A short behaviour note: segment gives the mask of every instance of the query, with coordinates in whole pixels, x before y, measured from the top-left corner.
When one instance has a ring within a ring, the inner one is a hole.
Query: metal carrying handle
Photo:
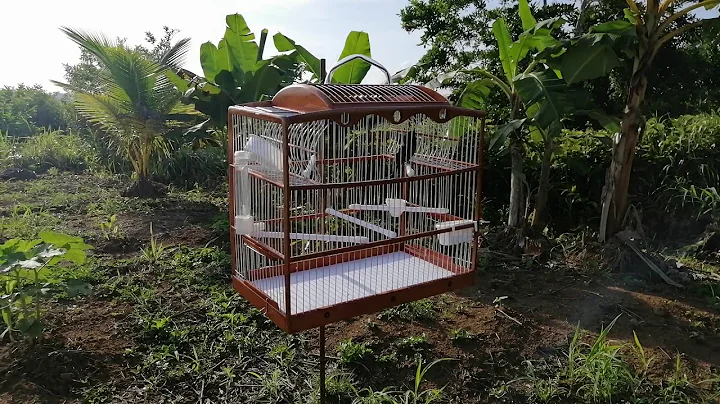
[[[391,76],[387,69],[383,65],[371,58],[367,56],[360,54],[354,54],[346,57],[338,61],[336,65],[331,68],[328,72],[325,78],[324,84],[331,84],[332,77],[334,72],[341,66],[350,62],[357,59],[361,59],[383,71],[385,73],[387,80],[387,84],[391,84]]]

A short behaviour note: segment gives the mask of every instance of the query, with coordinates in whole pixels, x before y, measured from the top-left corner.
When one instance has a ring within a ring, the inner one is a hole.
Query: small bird
[[[309,179],[315,169],[316,163],[317,161],[315,153],[310,158],[307,167],[303,170],[302,175],[303,178]]]
[[[408,131],[404,136],[403,143],[396,157],[396,162],[398,171],[396,172],[401,173],[406,164],[410,162],[411,159],[414,155],[417,149],[417,142],[416,135],[414,131]]]
[[[410,163],[406,163],[405,166],[405,173],[407,177],[414,177],[415,175],[415,170],[411,167]]]

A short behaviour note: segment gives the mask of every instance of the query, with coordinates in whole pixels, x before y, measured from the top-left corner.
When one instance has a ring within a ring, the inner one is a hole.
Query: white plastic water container
[[[452,231],[440,234],[437,235],[439,243],[444,246],[457,245],[457,244],[468,243],[472,241],[474,228],[470,226],[470,228]],[[444,230],[470,224],[474,224],[475,222],[471,220],[458,220],[454,221],[450,221],[439,223],[435,225],[435,230]]]
[[[248,140],[244,146],[244,150],[253,153],[257,161],[267,168],[277,171],[282,172],[283,168],[283,154],[279,147],[278,147],[270,141],[261,137],[254,135],[250,135]]]

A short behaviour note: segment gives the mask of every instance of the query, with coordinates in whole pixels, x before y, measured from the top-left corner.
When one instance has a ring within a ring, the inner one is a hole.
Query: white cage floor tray
[[[454,276],[454,273],[415,256],[402,252],[391,253],[298,272],[291,274],[291,314],[298,314],[329,306],[405,288],[435,280]],[[285,298],[284,279],[282,275],[253,281],[253,285],[275,301],[281,311],[285,311]]]

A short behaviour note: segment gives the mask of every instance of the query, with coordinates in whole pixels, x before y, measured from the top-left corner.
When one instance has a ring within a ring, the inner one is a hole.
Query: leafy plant
[[[151,222],[150,225],[150,235],[149,246],[141,248],[141,252],[142,256],[147,262],[154,263],[158,261],[162,256],[166,249],[166,246],[159,242],[158,241],[153,232],[153,227]]]
[[[0,298],[0,309],[6,328],[2,336],[8,335],[10,339],[14,339],[13,333],[17,331],[31,340],[39,339],[44,329],[44,325],[41,321],[44,303],[53,292],[62,291],[71,297],[89,293],[89,285],[83,281],[74,280],[58,283],[51,282],[53,269],[64,263],[68,262],[78,265],[86,261],[86,251],[92,247],[85,244],[81,238],[47,231],[40,233],[39,238],[34,240],[12,239],[0,246],[0,283],[3,287],[3,294]]]
[[[168,139],[188,126],[188,122],[196,121],[197,115],[193,109],[180,103],[181,95],[168,78],[170,67],[177,67],[187,50],[189,39],[184,39],[171,46],[158,62],[139,51],[127,48],[123,43],[111,40],[102,35],[94,35],[63,27],[62,32],[82,48],[92,53],[105,68],[101,73],[102,90],[97,93],[85,92],[68,84],[54,83],[73,92],[76,108],[91,124],[104,130],[108,139],[131,164],[138,182],[126,192],[126,196],[154,196],[160,191],[149,182],[153,160],[159,153],[168,154]]]
[[[464,328],[455,328],[450,331],[449,338],[454,341],[471,341],[477,339],[477,335]]]
[[[207,42],[201,45],[200,60],[204,78],[186,70],[180,70],[177,75],[173,75],[173,82],[184,95],[183,100],[211,118],[192,129],[197,132],[211,124],[219,128],[227,124],[227,111],[230,106],[272,98],[279,90],[301,79],[303,72],[307,69],[311,74],[311,81],[322,82],[319,59],[302,46],[280,33],[273,35],[273,42],[276,49],[280,54],[268,59],[263,59],[268,36],[268,29],[262,29],[257,43],[255,34],[251,31],[241,14],[226,15],[226,28],[224,36],[217,44]],[[354,61],[338,70],[334,77],[337,82],[354,84],[362,81],[370,67],[365,61]],[[367,33],[353,31],[348,36],[341,57],[356,53],[370,56],[370,46]]]
[[[373,351],[366,344],[353,342],[352,340],[344,340],[338,346],[337,351],[340,364],[348,365],[349,364],[357,364],[362,363],[373,356]]]
[[[408,321],[431,320],[436,318],[438,314],[437,306],[434,300],[428,299],[421,299],[421,300],[410,302],[394,307],[385,310],[378,315],[378,319],[385,320],[400,319]]]
[[[100,222],[99,227],[103,235],[106,240],[110,240],[112,238],[116,238],[121,236],[122,232],[121,228],[117,223],[117,214],[112,214],[107,221]]]
[[[398,349],[412,352],[419,353],[423,351],[429,346],[429,342],[426,335],[422,334],[423,335],[415,335],[403,338],[398,341],[397,344]]]

